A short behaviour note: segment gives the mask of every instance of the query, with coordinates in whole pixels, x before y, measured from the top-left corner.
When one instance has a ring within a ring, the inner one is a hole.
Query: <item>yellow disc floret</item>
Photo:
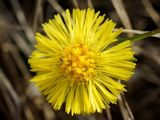
[[[87,45],[81,44],[75,44],[67,47],[62,51],[62,55],[60,59],[61,61],[60,67],[61,67],[63,72],[64,72],[66,76],[68,76],[70,80],[72,80],[76,82],[87,82],[90,78],[96,74],[95,69],[95,63],[94,56],[95,58],[95,53],[86,46]]]

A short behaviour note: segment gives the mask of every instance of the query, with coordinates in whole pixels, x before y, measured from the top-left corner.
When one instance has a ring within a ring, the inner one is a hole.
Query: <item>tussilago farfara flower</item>
[[[37,72],[37,74],[32,80],[39,88],[46,97],[47,101],[55,108],[53,109],[59,110],[64,103],[65,107],[65,112],[73,114],[81,114],[79,113],[87,114],[95,112],[100,112],[104,109],[108,107],[110,103],[115,104],[120,93],[125,90],[124,85],[123,85],[116,81],[120,80],[118,79],[126,81],[130,78],[133,73],[133,69],[135,68],[135,64],[131,61],[134,59],[133,55],[134,53],[131,48],[131,43],[129,40],[119,44],[116,44],[116,37],[121,33],[120,29],[114,32],[115,23],[110,20],[104,20],[104,15],[100,17],[99,12],[95,13],[94,9],[81,10],[77,9],[73,9],[72,15],[68,9],[62,18],[58,13],[53,19],[43,25],[43,28],[46,34],[47,35],[43,35],[39,33],[36,34],[36,39],[37,43],[35,46],[36,50],[32,54],[29,59],[29,63],[31,64],[32,71]]]

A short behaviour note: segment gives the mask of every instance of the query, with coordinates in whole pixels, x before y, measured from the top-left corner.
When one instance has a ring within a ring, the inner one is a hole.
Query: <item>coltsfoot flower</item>
[[[43,28],[45,35],[37,33],[35,38],[37,42],[35,49],[29,59],[29,62],[33,71],[37,73],[37,74],[32,80],[38,87],[41,92],[45,95],[48,102],[52,105],[54,109],[59,110],[64,103],[66,113],[75,114],[87,114],[95,112],[100,112],[108,107],[110,103],[115,104],[121,92],[125,90],[125,85],[120,84],[117,80],[122,80],[126,81],[132,76],[135,65],[132,61],[134,58],[134,53],[131,47],[131,42],[128,40],[121,43],[117,43],[116,37],[121,33],[121,29],[114,32],[113,31],[116,24],[111,20],[104,20],[104,16],[99,16],[100,12],[95,13],[94,9],[81,10],[77,9],[73,9],[72,14],[67,9],[62,18],[58,13],[54,18],[47,23],[43,24]]]

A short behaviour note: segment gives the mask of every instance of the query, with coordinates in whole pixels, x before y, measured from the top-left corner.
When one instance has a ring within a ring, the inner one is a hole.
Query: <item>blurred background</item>
[[[74,8],[78,7],[82,9],[89,7],[101,12],[101,14],[106,14],[106,18],[110,18],[117,23],[117,28],[122,27],[124,28],[121,37],[133,36],[135,34],[140,34],[155,29],[160,28],[160,0],[76,0],[5,0],[0,0],[0,120],[160,120],[160,35],[156,35],[134,43],[133,47],[136,53],[137,63],[135,74],[126,84],[128,92],[122,94],[118,101],[118,105],[111,105],[111,109],[104,110],[102,114],[97,113],[85,116],[81,115],[77,115],[73,116],[65,114],[63,108],[59,111],[54,111],[49,104],[45,101],[45,97],[40,94],[35,86],[29,82],[30,78],[35,75],[35,73],[31,73],[29,69],[28,58],[32,51],[35,42],[34,37],[35,31],[42,32],[41,24],[48,21],[48,19],[53,18],[55,13],[62,12],[67,8],[71,10]]]

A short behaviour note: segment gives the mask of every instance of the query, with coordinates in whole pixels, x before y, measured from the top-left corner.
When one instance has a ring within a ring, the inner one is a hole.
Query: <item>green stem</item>
[[[158,29],[141,34],[132,36],[134,37],[120,38],[119,37],[118,42],[122,42],[128,40],[132,41],[133,42],[144,39],[145,38],[150,37],[152,35],[156,35],[154,34],[160,33],[160,28],[158,28]]]

